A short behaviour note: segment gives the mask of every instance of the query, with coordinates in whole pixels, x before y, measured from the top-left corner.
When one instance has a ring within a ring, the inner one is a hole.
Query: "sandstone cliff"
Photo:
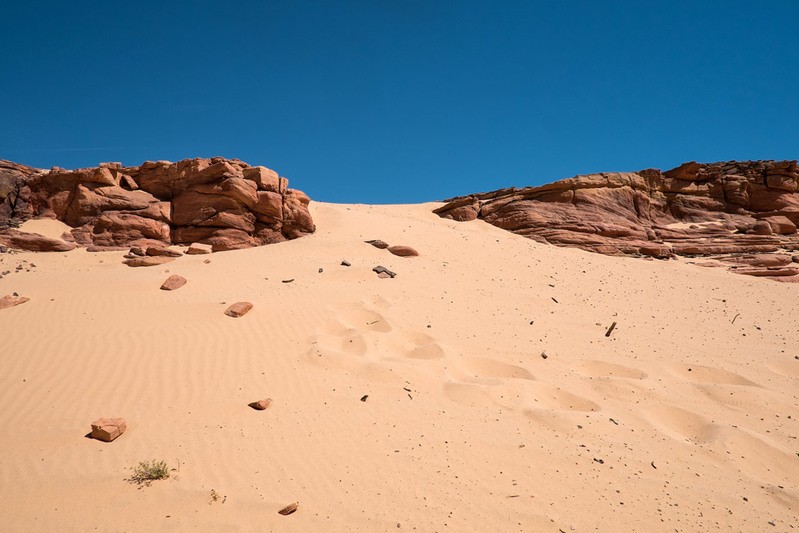
[[[434,211],[441,216],[461,221],[480,218],[496,226],[538,241],[612,255],[626,254],[664,258],[679,256],[701,256],[741,273],[779,278],[785,281],[799,281],[799,256],[791,253],[799,249],[799,192],[799,170],[795,160],[707,163],[689,162],[667,172],[649,169],[633,173],[604,173],[573,177],[538,187],[512,188],[454,198]]]
[[[96,249],[122,247],[134,245],[207,243],[216,251],[242,248],[278,242],[299,237],[316,230],[308,210],[309,198],[300,191],[288,188],[288,181],[266,167],[254,167],[235,159],[213,158],[195,158],[173,163],[165,161],[146,162],[139,166],[125,167],[118,163],[104,163],[94,168],[71,170],[56,168],[44,171],[0,159],[0,244],[38,251],[69,249],[70,243],[19,232],[15,228],[28,219],[36,217],[54,218],[64,222],[73,228],[65,240]]]

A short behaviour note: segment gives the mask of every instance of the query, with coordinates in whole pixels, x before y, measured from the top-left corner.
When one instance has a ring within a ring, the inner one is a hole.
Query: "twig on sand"
[[[735,320],[740,316],[739,312],[738,314],[736,314],[734,318],[733,318],[731,323],[734,324]]]
[[[615,328],[617,324],[617,323],[615,320],[608,329],[605,334],[605,337],[609,337]]]

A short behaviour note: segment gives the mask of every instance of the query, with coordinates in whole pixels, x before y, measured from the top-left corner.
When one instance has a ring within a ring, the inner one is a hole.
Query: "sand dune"
[[[380,206],[311,203],[317,233],[300,239],[259,248],[194,256],[151,268],[127,268],[118,252],[94,253],[0,254],[0,296],[17,292],[31,301],[0,311],[0,521],[3,531],[616,531],[790,531],[799,528],[799,341],[795,313],[799,287],[673,261],[641,261],[543,245],[477,221],[459,224],[432,214],[434,205]],[[175,470],[169,478],[141,488],[126,481],[138,461],[163,458]],[[128,431],[111,444],[86,438],[91,421],[102,416],[125,416]],[[420,257],[401,258],[362,242],[370,238],[415,247]],[[255,304],[246,316],[233,320],[222,312],[238,300]],[[177,291],[158,290],[171,273],[189,281]],[[398,273],[395,279],[379,279],[371,269],[378,264]],[[35,220],[29,231],[58,233],[59,228]],[[255,412],[246,404],[269,396],[271,408]],[[282,517],[277,510],[299,501],[298,512]]]

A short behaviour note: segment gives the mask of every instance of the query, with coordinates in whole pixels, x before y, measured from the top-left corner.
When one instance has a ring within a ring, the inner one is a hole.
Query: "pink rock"
[[[136,257],[127,259],[122,263],[132,267],[146,267],[159,265],[170,262],[175,260],[175,258],[166,256],[148,256],[146,257]]]
[[[91,435],[92,438],[106,442],[110,442],[114,440],[126,431],[126,422],[124,418],[101,418],[92,422],[91,427],[92,428]]]
[[[265,410],[270,406],[272,402],[272,398],[267,398],[262,400],[256,401],[248,404],[248,406],[256,410]]]
[[[22,304],[30,300],[28,297],[11,295],[7,295],[0,298],[0,309],[4,309]]]
[[[15,230],[6,230],[5,234],[0,234],[0,243],[13,248],[18,248],[23,250],[39,252],[60,252],[73,250],[77,247],[76,243],[48,237],[35,233],[26,233]]]
[[[252,308],[253,304],[249,302],[237,302],[228,307],[225,312],[226,315],[231,317],[236,318],[243,316],[249,312]]]
[[[409,246],[397,245],[395,246],[389,246],[388,251],[395,255],[403,257],[413,257],[419,255],[417,251]]]
[[[208,254],[212,253],[212,246],[210,245],[198,243],[192,243],[188,248],[185,253],[188,255],[197,255]]]
[[[181,252],[164,247],[148,247],[145,253],[148,256],[155,257],[159,256],[174,257],[178,257],[183,256]]]
[[[162,290],[170,291],[175,290],[183,286],[187,283],[187,280],[181,276],[177,275],[172,275],[166,279],[160,288]]]
[[[316,230],[308,208],[310,200],[303,192],[288,188],[288,181],[265,167],[252,167],[236,159],[212,158],[194,158],[173,163],[168,161],[150,161],[136,167],[125,167],[117,163],[102,163],[97,167],[71,171],[57,168],[47,171],[0,160],[0,229],[0,244],[33,251],[64,251],[79,246],[110,249],[153,242],[161,245],[201,243],[213,246],[214,252],[269,244],[300,237]],[[71,226],[75,242],[67,243],[42,237],[19,237],[11,221],[23,221],[36,217],[56,218]]]
[[[724,266],[740,264],[740,256],[747,254],[767,255],[799,249],[799,166],[796,161],[732,161],[709,164],[690,162],[666,172],[650,169],[633,172],[611,172],[573,177],[537,187],[511,188],[451,199],[433,211],[441,217],[456,220],[470,220],[476,217],[496,226],[542,243],[573,247],[593,252],[614,255],[630,255],[666,258],[676,255],[712,257],[714,265]],[[755,273],[774,279],[792,280],[791,270],[773,271],[758,269]],[[756,261],[765,265],[773,262],[760,256]],[[786,259],[780,258],[772,260],[781,264]],[[745,269],[734,269],[743,274]]]

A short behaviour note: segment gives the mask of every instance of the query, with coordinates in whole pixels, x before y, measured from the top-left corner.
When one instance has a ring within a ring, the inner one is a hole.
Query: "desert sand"
[[[0,296],[17,292],[31,301],[0,311],[0,529],[6,531],[792,531],[799,528],[799,340],[796,315],[799,287],[674,261],[611,257],[536,243],[478,220],[462,223],[439,218],[431,210],[440,204],[381,206],[310,203],[317,233],[291,241],[252,249],[184,257],[149,269],[123,266],[122,252],[0,253]],[[87,438],[91,422],[100,417],[125,417],[128,431],[110,444]],[[134,465],[149,459],[166,460],[172,476],[145,486],[128,481]],[[368,238],[414,247],[421,255],[404,259],[364,243]],[[239,300],[254,303],[244,317],[230,319],[223,311]],[[172,273],[187,278],[186,285],[172,292],[158,289]],[[32,221],[23,229],[60,235],[52,221]],[[371,269],[379,264],[397,273],[394,279],[380,279]],[[271,397],[268,409],[256,412],[247,403]],[[299,510],[285,517],[277,512],[295,501]]]

